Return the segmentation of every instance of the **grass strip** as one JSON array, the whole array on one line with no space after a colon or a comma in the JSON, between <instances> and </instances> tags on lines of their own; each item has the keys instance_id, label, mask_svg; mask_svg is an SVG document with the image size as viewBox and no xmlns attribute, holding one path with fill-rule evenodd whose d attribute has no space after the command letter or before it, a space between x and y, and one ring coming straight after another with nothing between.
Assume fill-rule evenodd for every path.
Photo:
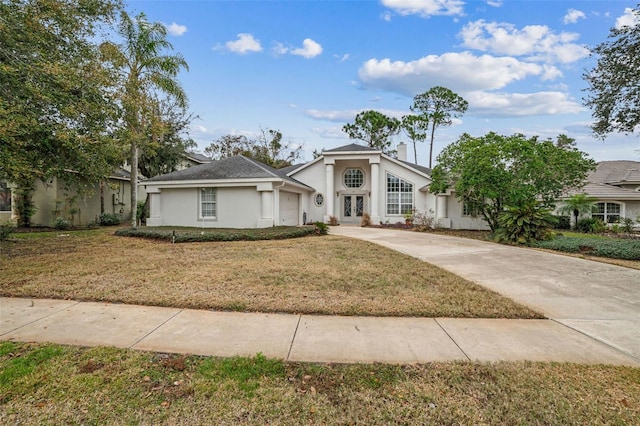
<instances>
[{"instance_id":1,"label":"grass strip","mask_svg":"<svg viewBox=\"0 0 640 426\"><path fill-rule=\"evenodd\" d=\"M297 425L301 424L362 425L464 424L489 425L553 424L558 425L593 424L636 424L640 414L640 369L598 365L592 366L561 363L433 363L418 365L322 365L287 363L262 357L223 359L138 352L111 348L87 348L53 345L0 342L0 423L33 425L48 424L264 424Z\"/></svg>"}]
</instances>

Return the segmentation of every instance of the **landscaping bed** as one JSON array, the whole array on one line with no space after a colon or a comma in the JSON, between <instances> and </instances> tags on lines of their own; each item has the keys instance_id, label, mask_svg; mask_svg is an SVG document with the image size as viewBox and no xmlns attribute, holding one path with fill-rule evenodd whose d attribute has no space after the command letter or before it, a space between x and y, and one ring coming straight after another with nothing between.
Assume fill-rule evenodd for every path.
<instances>
[{"instance_id":1,"label":"landscaping bed","mask_svg":"<svg viewBox=\"0 0 640 426\"><path fill-rule=\"evenodd\" d=\"M297 238L316 234L320 234L319 227L313 226L286 226L252 229L205 228L160 227L123 228L116 231L114 235L129 237L135 237L167 241L176 243L195 242L218 241L247 241L270 240Z\"/></svg>"},{"instance_id":2,"label":"landscaping bed","mask_svg":"<svg viewBox=\"0 0 640 426\"><path fill-rule=\"evenodd\" d=\"M221 359L208 357L158 354L111 348L90 348L44 344L0 342L0 423L33 425L48 424L267 424L296 425L305 424L378 425L398 424L527 425L636 424L640 414L640 369L628 367L525 362L501 363L442 362L416 365L318 365L284 362L263 357Z\"/></svg>"},{"instance_id":3,"label":"landscaping bed","mask_svg":"<svg viewBox=\"0 0 640 426\"><path fill-rule=\"evenodd\" d=\"M554 239L545 241L536 242L532 244L533 247L549 249L565 252L582 254L616 259L633 260L640 260L640 240L627 238L617 238L605 237L595 238L592 236L573 236L557 235Z\"/></svg>"}]
</instances>

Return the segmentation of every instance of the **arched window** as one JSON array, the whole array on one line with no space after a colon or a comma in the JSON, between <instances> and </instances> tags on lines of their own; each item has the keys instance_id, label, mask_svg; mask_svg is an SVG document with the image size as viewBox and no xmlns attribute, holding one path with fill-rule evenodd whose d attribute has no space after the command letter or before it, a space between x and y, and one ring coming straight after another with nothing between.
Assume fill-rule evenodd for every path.
<instances>
[{"instance_id":1,"label":"arched window","mask_svg":"<svg viewBox=\"0 0 640 426\"><path fill-rule=\"evenodd\" d=\"M414 207L413 202L413 185L410 183L394 175L387 173L387 184L386 213L389 215L402 215L413 212Z\"/></svg>"},{"instance_id":2,"label":"arched window","mask_svg":"<svg viewBox=\"0 0 640 426\"><path fill-rule=\"evenodd\" d=\"M613 202L601 202L594 205L592 213L592 217L600 219L607 223L611 223L616 222L620 219L621 215L621 204Z\"/></svg>"}]
</instances>

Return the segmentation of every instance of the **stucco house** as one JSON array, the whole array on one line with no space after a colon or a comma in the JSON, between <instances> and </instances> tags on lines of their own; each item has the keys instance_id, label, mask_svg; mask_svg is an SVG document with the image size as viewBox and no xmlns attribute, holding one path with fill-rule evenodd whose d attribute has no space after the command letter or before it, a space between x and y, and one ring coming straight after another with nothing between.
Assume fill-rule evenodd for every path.
<instances>
[{"instance_id":1,"label":"stucco house","mask_svg":"<svg viewBox=\"0 0 640 426\"><path fill-rule=\"evenodd\" d=\"M246 228L267 227L277 225L296 225L316 221L328 222L333 215L342 223L359 223L365 213L369 214L373 223L390 223L403 222L405 214L417 211L433 216L441 227L463 229L486 229L486 223L480 218L467 213L453 193L434 195L427 190L431 180L431 169L406 161L406 144L398 144L398 157L394 158L377 149L355 144L324 151L322 155L310 162L277 170L254 160L241 156L231 157L152 178L143 183L149 196L150 213L147 226L184 226Z\"/></svg>"},{"instance_id":2,"label":"stucco house","mask_svg":"<svg viewBox=\"0 0 640 426\"><path fill-rule=\"evenodd\" d=\"M608 223L613 223L622 218L629 218L637 221L640 216L640 162L634 161L619 160L615 161L605 161L598 163L596 170L589 174L586 185L581 189L570 191L564 199L576 193L584 193L597 199L590 217L597 217Z\"/></svg>"}]
</instances>

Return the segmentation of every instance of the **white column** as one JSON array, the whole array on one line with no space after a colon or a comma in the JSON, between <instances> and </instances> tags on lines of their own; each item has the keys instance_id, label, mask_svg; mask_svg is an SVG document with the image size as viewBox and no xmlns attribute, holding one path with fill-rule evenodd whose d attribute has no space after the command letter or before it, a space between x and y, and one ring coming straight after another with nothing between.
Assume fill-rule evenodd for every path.
<instances>
[{"instance_id":1,"label":"white column","mask_svg":"<svg viewBox=\"0 0 640 426\"><path fill-rule=\"evenodd\" d=\"M448 217L447 206L447 202L448 196L446 195L441 195L441 194L437 196L436 207L436 218L438 219L443 218L447 218Z\"/></svg>"},{"instance_id":2,"label":"white column","mask_svg":"<svg viewBox=\"0 0 640 426\"><path fill-rule=\"evenodd\" d=\"M257 227L260 228L270 227L274 226L274 220L273 216L274 208L274 190L266 190L260 191L261 197L261 218L258 220Z\"/></svg>"},{"instance_id":3,"label":"white column","mask_svg":"<svg viewBox=\"0 0 640 426\"><path fill-rule=\"evenodd\" d=\"M371 163L371 193L370 197L371 209L370 214L372 223L377 225L380 221L379 207L380 193L379 170L379 163Z\"/></svg>"},{"instance_id":4,"label":"white column","mask_svg":"<svg viewBox=\"0 0 640 426\"><path fill-rule=\"evenodd\" d=\"M147 219L147 226L162 226L162 218L160 193L160 189L155 189L154 192L149 192L149 209L150 213Z\"/></svg>"},{"instance_id":5,"label":"white column","mask_svg":"<svg viewBox=\"0 0 640 426\"><path fill-rule=\"evenodd\" d=\"M329 222L329 218L334 215L334 164L326 164L326 213L324 218L324 222L327 223Z\"/></svg>"}]
</instances>

